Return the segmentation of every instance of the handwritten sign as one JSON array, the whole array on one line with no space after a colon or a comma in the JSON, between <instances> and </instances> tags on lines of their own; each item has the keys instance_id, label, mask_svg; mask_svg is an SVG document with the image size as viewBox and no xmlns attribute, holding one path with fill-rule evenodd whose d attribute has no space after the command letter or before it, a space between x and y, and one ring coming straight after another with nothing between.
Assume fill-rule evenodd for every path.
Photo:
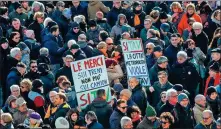
<instances>
[{"instance_id":1,"label":"handwritten sign","mask_svg":"<svg viewBox=\"0 0 221 129\"><path fill-rule=\"evenodd\" d=\"M106 94L106 95L110 95L110 90L107 90L109 86L109 84L104 56L102 55L103 56L98 56L77 61L72 62L71 65L72 73L75 86L75 90L77 94L77 98L78 104L82 109L84 108L94 100L96 93L97 90L100 89L105 88ZM106 97L110 99L107 101L110 101L112 97L108 96Z\"/></svg>"},{"instance_id":2,"label":"handwritten sign","mask_svg":"<svg viewBox=\"0 0 221 129\"><path fill-rule=\"evenodd\" d=\"M141 85L144 86L150 86L150 82L149 77L148 70L147 68L145 55L143 51L143 47L141 41L142 40L136 39L132 39L130 40L121 40L121 43L124 55L125 63L126 66L128 79L130 79L132 77L137 77L135 78L139 79Z\"/></svg>"}]
</instances>

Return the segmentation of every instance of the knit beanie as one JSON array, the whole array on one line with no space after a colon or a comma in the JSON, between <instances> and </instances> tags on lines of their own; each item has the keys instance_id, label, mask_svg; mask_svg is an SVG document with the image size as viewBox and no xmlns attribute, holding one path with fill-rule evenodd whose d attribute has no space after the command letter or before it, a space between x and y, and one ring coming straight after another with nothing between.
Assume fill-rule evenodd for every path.
<instances>
[{"instance_id":1,"label":"knit beanie","mask_svg":"<svg viewBox=\"0 0 221 129\"><path fill-rule=\"evenodd\" d=\"M41 118L40 114L36 112L32 112L29 116L31 118L36 120L40 120Z\"/></svg>"},{"instance_id":2,"label":"knit beanie","mask_svg":"<svg viewBox=\"0 0 221 129\"><path fill-rule=\"evenodd\" d=\"M90 20L88 23L89 28L90 27L94 27L98 25L97 24L95 20Z\"/></svg>"},{"instance_id":3,"label":"knit beanie","mask_svg":"<svg viewBox=\"0 0 221 129\"><path fill-rule=\"evenodd\" d=\"M167 23L162 23L160 27L164 32L169 32L170 28L170 25Z\"/></svg>"},{"instance_id":4,"label":"knit beanie","mask_svg":"<svg viewBox=\"0 0 221 129\"><path fill-rule=\"evenodd\" d=\"M154 108L152 106L148 105L146 109L146 117L151 117L156 116L156 112Z\"/></svg>"},{"instance_id":5,"label":"knit beanie","mask_svg":"<svg viewBox=\"0 0 221 129\"><path fill-rule=\"evenodd\" d=\"M72 28L78 27L79 29L80 25L76 22L72 22L71 25Z\"/></svg>"},{"instance_id":6,"label":"knit beanie","mask_svg":"<svg viewBox=\"0 0 221 129\"><path fill-rule=\"evenodd\" d=\"M72 44L70 50L75 49L79 49L81 47L77 44L73 44L73 46Z\"/></svg>"},{"instance_id":7,"label":"knit beanie","mask_svg":"<svg viewBox=\"0 0 221 129\"><path fill-rule=\"evenodd\" d=\"M55 122L55 126L57 129L60 128L65 129L69 129L69 124L67 120L63 117L58 117Z\"/></svg>"},{"instance_id":8,"label":"knit beanie","mask_svg":"<svg viewBox=\"0 0 221 129\"><path fill-rule=\"evenodd\" d=\"M208 68L211 70L217 72L219 72L219 64L216 62L215 62Z\"/></svg>"},{"instance_id":9,"label":"knit beanie","mask_svg":"<svg viewBox=\"0 0 221 129\"><path fill-rule=\"evenodd\" d=\"M19 2L15 2L14 5L14 9L17 10L17 8L21 7L21 4Z\"/></svg>"},{"instance_id":10,"label":"knit beanie","mask_svg":"<svg viewBox=\"0 0 221 129\"><path fill-rule=\"evenodd\" d=\"M8 44L8 41L6 37L2 37L0 40L0 45L7 42Z\"/></svg>"},{"instance_id":11,"label":"knit beanie","mask_svg":"<svg viewBox=\"0 0 221 129\"><path fill-rule=\"evenodd\" d=\"M58 24L54 21L52 21L48 22L48 25L47 26L49 30L52 26L54 26Z\"/></svg>"},{"instance_id":12,"label":"knit beanie","mask_svg":"<svg viewBox=\"0 0 221 129\"><path fill-rule=\"evenodd\" d=\"M171 88L174 89L177 91L183 91L183 86L180 84L176 84Z\"/></svg>"},{"instance_id":13,"label":"knit beanie","mask_svg":"<svg viewBox=\"0 0 221 129\"><path fill-rule=\"evenodd\" d=\"M215 88L212 86L210 86L207 90L207 95L210 96L213 92L217 92Z\"/></svg>"},{"instance_id":14,"label":"knit beanie","mask_svg":"<svg viewBox=\"0 0 221 129\"><path fill-rule=\"evenodd\" d=\"M131 98L132 92L128 89L123 89L120 93L120 95L126 96L127 98Z\"/></svg>"},{"instance_id":15,"label":"knit beanie","mask_svg":"<svg viewBox=\"0 0 221 129\"><path fill-rule=\"evenodd\" d=\"M159 18L160 19L167 19L168 17L166 12L161 12Z\"/></svg>"},{"instance_id":16,"label":"knit beanie","mask_svg":"<svg viewBox=\"0 0 221 129\"><path fill-rule=\"evenodd\" d=\"M32 83L33 88L36 89L43 86L43 82L39 79L35 79Z\"/></svg>"},{"instance_id":17,"label":"knit beanie","mask_svg":"<svg viewBox=\"0 0 221 129\"><path fill-rule=\"evenodd\" d=\"M184 99L188 99L188 96L184 93L180 93L178 96L178 103L179 103Z\"/></svg>"}]
</instances>

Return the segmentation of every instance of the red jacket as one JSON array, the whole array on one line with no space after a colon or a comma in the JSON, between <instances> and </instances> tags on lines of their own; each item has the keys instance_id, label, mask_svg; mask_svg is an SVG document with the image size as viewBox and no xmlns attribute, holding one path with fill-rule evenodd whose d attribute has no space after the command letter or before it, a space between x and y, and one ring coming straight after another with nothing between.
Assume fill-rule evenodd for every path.
<instances>
[{"instance_id":1,"label":"red jacket","mask_svg":"<svg viewBox=\"0 0 221 129\"><path fill-rule=\"evenodd\" d=\"M217 73L215 79L214 83L214 87L220 84L220 77L221 77L220 73ZM207 91L208 87L211 77L208 77L206 81L206 86L204 92L204 96L208 95L207 94Z\"/></svg>"}]
</instances>

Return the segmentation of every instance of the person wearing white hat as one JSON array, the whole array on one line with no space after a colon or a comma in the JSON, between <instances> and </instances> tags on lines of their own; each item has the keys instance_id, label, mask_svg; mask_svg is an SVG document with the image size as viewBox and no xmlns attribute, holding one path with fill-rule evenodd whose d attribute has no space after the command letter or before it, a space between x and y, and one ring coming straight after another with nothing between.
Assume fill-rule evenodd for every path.
<instances>
[{"instance_id":1,"label":"person wearing white hat","mask_svg":"<svg viewBox=\"0 0 221 129\"><path fill-rule=\"evenodd\" d=\"M55 125L56 129L61 129L59 128L65 129L69 129L69 124L67 120L63 117L58 117L55 122Z\"/></svg>"}]
</instances>

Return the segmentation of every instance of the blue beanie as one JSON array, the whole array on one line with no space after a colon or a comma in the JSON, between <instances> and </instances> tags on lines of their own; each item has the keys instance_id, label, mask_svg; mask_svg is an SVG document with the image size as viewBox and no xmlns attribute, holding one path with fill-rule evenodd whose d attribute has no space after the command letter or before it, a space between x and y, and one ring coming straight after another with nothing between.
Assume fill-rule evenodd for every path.
<instances>
[{"instance_id":1,"label":"blue beanie","mask_svg":"<svg viewBox=\"0 0 221 129\"><path fill-rule=\"evenodd\" d=\"M169 32L170 30L170 25L167 23L162 23L160 27L164 32Z\"/></svg>"},{"instance_id":2,"label":"blue beanie","mask_svg":"<svg viewBox=\"0 0 221 129\"><path fill-rule=\"evenodd\" d=\"M178 103L179 103L184 99L188 99L188 96L184 93L180 93L178 96Z\"/></svg>"}]
</instances>

